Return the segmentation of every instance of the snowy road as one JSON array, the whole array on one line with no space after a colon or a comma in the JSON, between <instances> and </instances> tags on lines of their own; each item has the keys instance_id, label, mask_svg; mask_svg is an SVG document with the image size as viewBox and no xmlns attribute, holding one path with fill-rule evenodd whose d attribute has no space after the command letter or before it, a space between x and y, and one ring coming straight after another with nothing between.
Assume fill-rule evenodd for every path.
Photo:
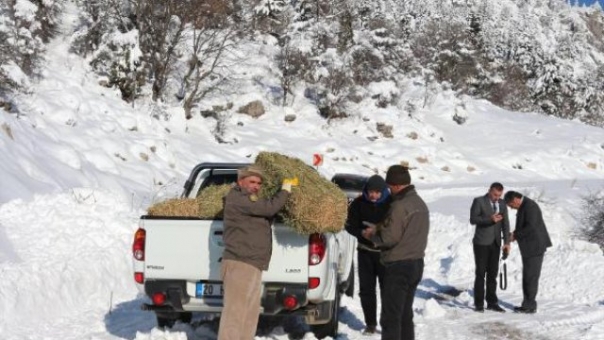
<instances>
[{"instance_id":1,"label":"snowy road","mask_svg":"<svg viewBox=\"0 0 604 340\"><path fill-rule=\"evenodd\" d=\"M195 315L193 325L177 325L174 329L165 331L156 328L153 313L139 310L140 304L145 301L134 288L130 266L130 241L140 211L133 211L130 204L118 200L109 192L81 189L55 195L42 195L29 202L18 200L0 206L0 269L3 279L0 284L2 302L0 332L6 340L29 339L215 339L217 323L203 320L201 315ZM604 277L604 257L596 246L581 241L561 239L567 226L552 220L564 221L564 216L555 207L543 204L555 245L546 256L539 294L539 312L535 315L513 314L510 310L521 301L521 265L518 253L511 253L508 266L509 289L498 293L503 306L509 312L504 314L489 312L479 314L472 311L473 260L470 240L473 230L463 219L466 212L462 207L454 214L443 214L439 212L443 204L448 206L448 198L437 199L433 189L425 189L425 195L432 212L432 227L426 259L426 270L415 301L417 339L604 339L604 300L601 287ZM300 319L272 320L263 318L259 339L315 338ZM339 339L361 339L364 326L359 298L343 298ZM457 200L467 202L480 187L471 188L440 188ZM556 193L553 184L550 193Z\"/></svg>"}]
</instances>

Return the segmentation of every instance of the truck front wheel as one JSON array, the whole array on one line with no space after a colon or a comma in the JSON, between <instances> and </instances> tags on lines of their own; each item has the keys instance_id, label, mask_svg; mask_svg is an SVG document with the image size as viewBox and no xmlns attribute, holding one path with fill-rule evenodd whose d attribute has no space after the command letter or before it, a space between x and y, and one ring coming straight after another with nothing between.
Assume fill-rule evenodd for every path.
<instances>
[{"instance_id":1,"label":"truck front wheel","mask_svg":"<svg viewBox=\"0 0 604 340\"><path fill-rule=\"evenodd\" d=\"M311 330L315 335L318 339L322 339L326 337L331 337L335 339L337 335L338 331L339 320L340 298L340 293L336 292L335 299L332 303L331 308L331 318L326 324L310 325Z\"/></svg>"}]
</instances>

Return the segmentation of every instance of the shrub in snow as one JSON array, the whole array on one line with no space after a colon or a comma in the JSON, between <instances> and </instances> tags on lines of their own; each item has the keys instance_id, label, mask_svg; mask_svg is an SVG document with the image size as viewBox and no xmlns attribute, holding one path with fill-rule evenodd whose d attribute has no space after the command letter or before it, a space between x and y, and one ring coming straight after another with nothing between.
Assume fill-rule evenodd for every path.
<instances>
[{"instance_id":1,"label":"shrub in snow","mask_svg":"<svg viewBox=\"0 0 604 340\"><path fill-rule=\"evenodd\" d=\"M62 1L30 1L24 0L22 1L0 1L0 94L20 88L28 83L28 77L35 75L40 60L44 51L44 42L48 42L54 35L56 31L57 18L61 11Z\"/></svg>"},{"instance_id":2,"label":"shrub in snow","mask_svg":"<svg viewBox=\"0 0 604 340\"><path fill-rule=\"evenodd\" d=\"M583 198L583 205L582 216L580 219L579 236L589 242L596 243L604 250L604 190L596 194L591 194Z\"/></svg>"}]
</instances>

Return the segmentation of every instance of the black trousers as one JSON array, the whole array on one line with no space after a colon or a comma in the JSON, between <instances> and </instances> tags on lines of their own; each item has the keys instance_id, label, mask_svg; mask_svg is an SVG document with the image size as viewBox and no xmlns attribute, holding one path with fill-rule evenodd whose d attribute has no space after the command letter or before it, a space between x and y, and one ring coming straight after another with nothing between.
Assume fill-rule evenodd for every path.
<instances>
[{"instance_id":1,"label":"black trousers","mask_svg":"<svg viewBox=\"0 0 604 340\"><path fill-rule=\"evenodd\" d=\"M485 293L485 275L486 277L486 301L488 305L494 305L498 304L498 298L496 293L499 264L500 246L495 243L488 245L480 245L474 244L475 273L474 290L474 303L475 307L484 307Z\"/></svg>"},{"instance_id":2,"label":"black trousers","mask_svg":"<svg viewBox=\"0 0 604 340\"><path fill-rule=\"evenodd\" d=\"M397 261L385 264L385 278L381 314L382 340L414 340L413 305L414 298L417 287L420 282L423 275L424 262L423 258L421 259Z\"/></svg>"},{"instance_id":3,"label":"black trousers","mask_svg":"<svg viewBox=\"0 0 604 340\"><path fill-rule=\"evenodd\" d=\"M523 301L521 306L528 309L537 309L537 305L536 298L541 270L544 257L544 254L530 257L522 257L523 269L523 277L522 281L523 293Z\"/></svg>"},{"instance_id":4,"label":"black trousers","mask_svg":"<svg viewBox=\"0 0 604 340\"><path fill-rule=\"evenodd\" d=\"M377 326L377 304L376 281L379 281L380 291L382 294L384 287L384 274L385 270L383 265L380 261L380 253L361 249L358 249L357 253L358 257L358 271L360 292L359 293L366 326Z\"/></svg>"}]
</instances>

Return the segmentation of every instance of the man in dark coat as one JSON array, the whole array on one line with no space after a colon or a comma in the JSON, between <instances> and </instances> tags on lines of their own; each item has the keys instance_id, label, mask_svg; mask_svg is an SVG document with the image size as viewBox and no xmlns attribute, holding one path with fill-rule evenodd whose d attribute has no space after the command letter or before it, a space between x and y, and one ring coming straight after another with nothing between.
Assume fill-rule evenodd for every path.
<instances>
[{"instance_id":1,"label":"man in dark coat","mask_svg":"<svg viewBox=\"0 0 604 340\"><path fill-rule=\"evenodd\" d=\"M380 248L381 252L381 260L385 267L385 275L381 316L382 340L414 340L413 305L415 293L423 275L425 251L427 244L430 224L428 207L411 184L411 179L408 169L400 165L393 165L387 170L386 180L392 196L392 203L384 221L375 227L369 227L363 231L363 236Z\"/></svg>"},{"instance_id":2,"label":"man in dark coat","mask_svg":"<svg viewBox=\"0 0 604 340\"><path fill-rule=\"evenodd\" d=\"M474 300L475 310L484 313L485 287L485 275L486 277L486 295L487 309L504 313L504 309L499 306L496 292L499 263L499 258L502 248L506 254L510 251L509 228L509 220L507 208L501 197L504 189L501 183L496 182L491 184L487 194L474 198L470 211L470 223L476 226L473 241L473 247L475 263ZM502 247L502 238L505 240Z\"/></svg>"},{"instance_id":3,"label":"man in dark coat","mask_svg":"<svg viewBox=\"0 0 604 340\"><path fill-rule=\"evenodd\" d=\"M346 224L346 230L358 239L357 254L358 271L360 290L359 294L365 322L366 326L364 334L371 334L376 333L377 321L376 277L379 282L381 292L383 291L384 273L384 267L380 260L380 253L378 248L371 242L366 239L362 236L362 231L369 226L382 222L390 206L391 199L389 191L385 181L380 175L374 175L368 179L362 191L362 195L354 199L349 206Z\"/></svg>"},{"instance_id":4,"label":"man in dark coat","mask_svg":"<svg viewBox=\"0 0 604 340\"><path fill-rule=\"evenodd\" d=\"M540 207L536 202L515 191L508 191L504 197L506 204L511 208L517 210L516 223L515 229L511 237L511 241L517 241L522 258L523 268L523 300L521 306L515 307L515 311L521 313L535 313L537 309L536 297L538 290L538 285L544 257L547 248L553 246L545 225Z\"/></svg>"}]
</instances>

